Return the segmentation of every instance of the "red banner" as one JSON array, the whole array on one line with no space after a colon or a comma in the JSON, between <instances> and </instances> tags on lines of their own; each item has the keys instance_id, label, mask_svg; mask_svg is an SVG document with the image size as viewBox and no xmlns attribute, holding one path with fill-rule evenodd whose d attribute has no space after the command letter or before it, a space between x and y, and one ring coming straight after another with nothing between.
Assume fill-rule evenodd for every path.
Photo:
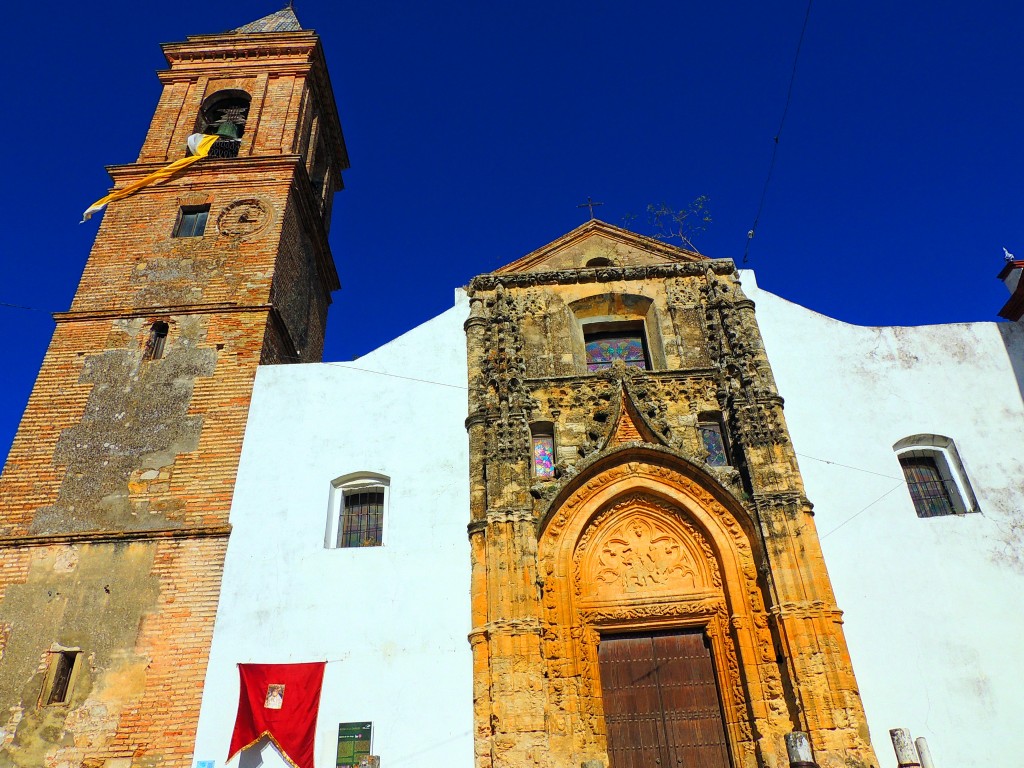
<instances>
[{"instance_id":1,"label":"red banner","mask_svg":"<svg viewBox=\"0 0 1024 768\"><path fill-rule=\"evenodd\" d=\"M314 768L314 751L315 733L325 662L290 664L239 664L240 682L239 705L228 757L229 761L240 751L256 743L265 735L271 739L285 759L296 768Z\"/></svg>"}]
</instances>

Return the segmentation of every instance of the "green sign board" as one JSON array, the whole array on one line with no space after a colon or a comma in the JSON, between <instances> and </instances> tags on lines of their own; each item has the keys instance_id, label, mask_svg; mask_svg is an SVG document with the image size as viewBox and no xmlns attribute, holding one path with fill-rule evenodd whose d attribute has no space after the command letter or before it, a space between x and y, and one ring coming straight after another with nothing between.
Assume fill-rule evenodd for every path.
<instances>
[{"instance_id":1,"label":"green sign board","mask_svg":"<svg viewBox=\"0 0 1024 768\"><path fill-rule=\"evenodd\" d=\"M338 733L337 768L356 768L359 764L360 759L371 754L372 722L354 722L352 723L340 723Z\"/></svg>"}]
</instances>

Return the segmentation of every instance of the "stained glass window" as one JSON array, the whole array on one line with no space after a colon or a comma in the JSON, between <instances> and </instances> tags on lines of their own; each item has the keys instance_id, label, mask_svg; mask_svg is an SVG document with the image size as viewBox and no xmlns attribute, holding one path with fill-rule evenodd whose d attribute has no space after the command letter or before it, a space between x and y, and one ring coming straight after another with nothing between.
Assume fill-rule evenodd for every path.
<instances>
[{"instance_id":1,"label":"stained glass window","mask_svg":"<svg viewBox=\"0 0 1024 768\"><path fill-rule=\"evenodd\" d=\"M646 369L647 363L642 333L638 331L631 332L614 331L610 332L586 333L585 344L588 371L598 371L610 368L615 360L622 360L627 366Z\"/></svg>"},{"instance_id":2,"label":"stained glass window","mask_svg":"<svg viewBox=\"0 0 1024 768\"><path fill-rule=\"evenodd\" d=\"M348 547L381 546L382 540L384 501L384 489L377 487L345 492L343 503L342 523L337 546Z\"/></svg>"},{"instance_id":3,"label":"stained glass window","mask_svg":"<svg viewBox=\"0 0 1024 768\"><path fill-rule=\"evenodd\" d=\"M698 428L704 449L709 453L705 461L711 466L727 466L729 463L720 426L714 423L702 423Z\"/></svg>"},{"instance_id":4,"label":"stained glass window","mask_svg":"<svg viewBox=\"0 0 1024 768\"><path fill-rule=\"evenodd\" d=\"M927 456L912 457L903 455L900 460L917 515L921 518L954 514L953 505L947 488L934 458Z\"/></svg>"},{"instance_id":5,"label":"stained glass window","mask_svg":"<svg viewBox=\"0 0 1024 768\"><path fill-rule=\"evenodd\" d=\"M534 474L538 477L549 478L554 476L554 463L555 465L553 436L550 434L535 434L532 439L533 443L533 462Z\"/></svg>"}]
</instances>

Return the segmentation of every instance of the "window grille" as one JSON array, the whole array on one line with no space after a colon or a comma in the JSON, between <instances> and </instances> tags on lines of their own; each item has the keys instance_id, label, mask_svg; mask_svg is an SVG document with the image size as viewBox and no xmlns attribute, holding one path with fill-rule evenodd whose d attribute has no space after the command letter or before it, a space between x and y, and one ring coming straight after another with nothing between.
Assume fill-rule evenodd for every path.
<instances>
[{"instance_id":1,"label":"window grille","mask_svg":"<svg viewBox=\"0 0 1024 768\"><path fill-rule=\"evenodd\" d=\"M343 504L342 521L337 547L347 547L381 546L382 541L384 502L384 489L379 487L345 490Z\"/></svg>"},{"instance_id":2,"label":"window grille","mask_svg":"<svg viewBox=\"0 0 1024 768\"><path fill-rule=\"evenodd\" d=\"M953 482L943 478L934 458L929 456L901 456L900 460L917 515L923 518L954 514L954 507L947 483Z\"/></svg>"},{"instance_id":3,"label":"window grille","mask_svg":"<svg viewBox=\"0 0 1024 768\"><path fill-rule=\"evenodd\" d=\"M980 511L966 468L952 438L937 434L916 434L897 441L893 446L903 471L917 516L923 518L965 514Z\"/></svg>"}]
</instances>

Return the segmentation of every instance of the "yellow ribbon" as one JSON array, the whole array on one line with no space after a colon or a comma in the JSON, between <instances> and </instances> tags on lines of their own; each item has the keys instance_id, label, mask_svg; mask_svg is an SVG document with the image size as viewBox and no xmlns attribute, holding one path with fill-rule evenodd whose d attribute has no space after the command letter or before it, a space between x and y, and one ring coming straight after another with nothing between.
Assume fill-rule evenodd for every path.
<instances>
[{"instance_id":1,"label":"yellow ribbon","mask_svg":"<svg viewBox=\"0 0 1024 768\"><path fill-rule=\"evenodd\" d=\"M103 209L108 203L125 198L133 194L143 187L166 180L185 168L207 156L213 144L221 137L217 135L205 135L199 142L194 154L177 160L164 167L109 194L92 204L84 213L81 223L85 222L93 215Z\"/></svg>"}]
</instances>

